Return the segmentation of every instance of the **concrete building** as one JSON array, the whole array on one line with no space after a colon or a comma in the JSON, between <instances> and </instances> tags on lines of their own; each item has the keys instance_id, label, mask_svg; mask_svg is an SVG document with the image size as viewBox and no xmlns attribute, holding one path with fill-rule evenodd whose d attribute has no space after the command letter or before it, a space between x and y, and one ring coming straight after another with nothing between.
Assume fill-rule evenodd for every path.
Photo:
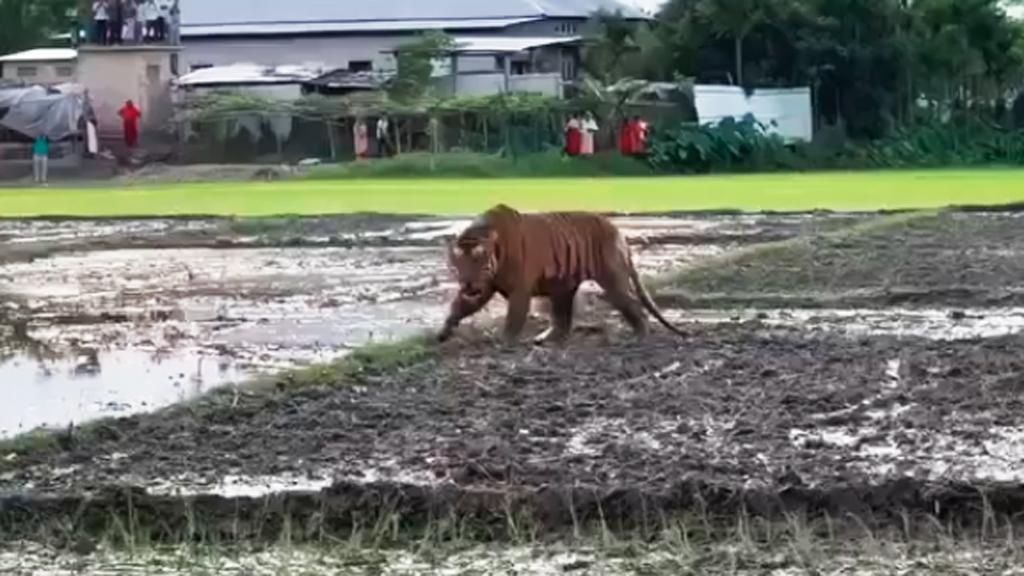
<instances>
[{"instance_id":1,"label":"concrete building","mask_svg":"<svg viewBox=\"0 0 1024 576\"><path fill-rule=\"evenodd\" d=\"M77 77L77 51L69 48L39 48L26 51L0 56L0 79L22 82L29 84L39 84L48 85L75 82Z\"/></svg>"},{"instance_id":2,"label":"concrete building","mask_svg":"<svg viewBox=\"0 0 1024 576\"><path fill-rule=\"evenodd\" d=\"M127 100L132 100L142 111L141 127L144 132L152 132L163 127L173 112L170 89L172 80L176 75L176 64L179 47L167 45L102 46L84 45L79 47L78 64L78 81L88 89L94 106L101 136L110 137L120 134L121 122L117 112Z\"/></svg>"},{"instance_id":3,"label":"concrete building","mask_svg":"<svg viewBox=\"0 0 1024 576\"><path fill-rule=\"evenodd\" d=\"M614 0L447 0L440 2L417 0L381 0L377 2L345 2L321 0L292 0L288 2L273 0L180 0L183 72L207 67L249 62L265 65L313 65L328 69L346 69L352 71L387 71L395 68L394 51L417 33L428 30L442 30L456 37L502 38L567 39L582 35L591 15L598 10L619 11L629 18L645 18L641 11ZM500 55L493 54L478 59L476 66L501 70L505 65L485 63ZM462 69L467 71L475 65L468 63ZM515 74L523 68L513 68L510 73Z\"/></svg>"}]
</instances>

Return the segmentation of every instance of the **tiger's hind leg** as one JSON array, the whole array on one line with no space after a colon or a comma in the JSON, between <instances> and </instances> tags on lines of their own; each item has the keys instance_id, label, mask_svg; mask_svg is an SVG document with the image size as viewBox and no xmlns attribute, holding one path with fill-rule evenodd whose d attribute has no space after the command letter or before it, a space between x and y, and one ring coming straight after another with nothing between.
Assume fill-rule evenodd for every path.
<instances>
[{"instance_id":1,"label":"tiger's hind leg","mask_svg":"<svg viewBox=\"0 0 1024 576\"><path fill-rule=\"evenodd\" d=\"M645 338L650 332L649 322L644 310L642 303L633 291L628 274L623 268L615 267L616 269L597 281L602 288L608 300L623 316L639 339Z\"/></svg>"},{"instance_id":2,"label":"tiger's hind leg","mask_svg":"<svg viewBox=\"0 0 1024 576\"><path fill-rule=\"evenodd\" d=\"M535 339L535 343L540 344L550 342L558 344L564 343L571 333L573 321L575 299L579 286L575 285L557 293L550 298L551 304L551 326Z\"/></svg>"}]
</instances>

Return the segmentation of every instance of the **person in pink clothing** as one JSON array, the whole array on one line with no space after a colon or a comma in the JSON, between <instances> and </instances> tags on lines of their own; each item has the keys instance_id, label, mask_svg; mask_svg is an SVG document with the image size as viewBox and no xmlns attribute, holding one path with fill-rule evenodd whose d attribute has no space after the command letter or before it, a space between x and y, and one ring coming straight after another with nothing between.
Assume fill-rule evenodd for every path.
<instances>
[{"instance_id":1,"label":"person in pink clothing","mask_svg":"<svg viewBox=\"0 0 1024 576\"><path fill-rule=\"evenodd\" d=\"M367 158L369 155L369 142L368 129L365 120L361 119L358 119L354 127L354 134L355 154L357 159Z\"/></svg>"}]
</instances>

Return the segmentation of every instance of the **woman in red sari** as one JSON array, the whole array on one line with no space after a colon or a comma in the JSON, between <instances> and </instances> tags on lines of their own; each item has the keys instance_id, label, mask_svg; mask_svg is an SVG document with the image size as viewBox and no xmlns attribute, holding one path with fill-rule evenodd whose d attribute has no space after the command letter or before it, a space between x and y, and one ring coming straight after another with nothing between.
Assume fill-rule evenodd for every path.
<instances>
[{"instance_id":1,"label":"woman in red sari","mask_svg":"<svg viewBox=\"0 0 1024 576\"><path fill-rule=\"evenodd\" d=\"M141 112L134 104L131 100L128 100L118 113L121 117L123 121L124 137L126 146L130 149L136 146L138 139L138 123L141 116Z\"/></svg>"},{"instance_id":2,"label":"woman in red sari","mask_svg":"<svg viewBox=\"0 0 1024 576\"><path fill-rule=\"evenodd\" d=\"M582 125L578 116L574 114L569 120L566 125L566 136L565 151L570 156L575 156L579 155L582 147Z\"/></svg>"}]
</instances>

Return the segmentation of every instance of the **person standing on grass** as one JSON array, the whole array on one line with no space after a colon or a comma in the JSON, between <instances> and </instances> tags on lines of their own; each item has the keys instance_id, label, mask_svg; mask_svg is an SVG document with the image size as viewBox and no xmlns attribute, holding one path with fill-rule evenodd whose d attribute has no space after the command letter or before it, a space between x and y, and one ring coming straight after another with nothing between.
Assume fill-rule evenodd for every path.
<instances>
[{"instance_id":1,"label":"person standing on grass","mask_svg":"<svg viewBox=\"0 0 1024 576\"><path fill-rule=\"evenodd\" d=\"M131 100L128 100L118 113L121 117L123 121L124 137L125 143L128 149L132 149L137 145L139 132L138 127L138 123L141 116L141 112L134 104Z\"/></svg>"},{"instance_id":2,"label":"person standing on grass","mask_svg":"<svg viewBox=\"0 0 1024 576\"><path fill-rule=\"evenodd\" d=\"M33 172L34 180L37 184L46 185L48 178L49 141L47 136L43 135L38 135L33 143Z\"/></svg>"},{"instance_id":3,"label":"person standing on grass","mask_svg":"<svg viewBox=\"0 0 1024 576\"><path fill-rule=\"evenodd\" d=\"M578 115L574 113L571 116L565 127L565 151L568 156L576 156L580 154L582 143L582 125Z\"/></svg>"},{"instance_id":4,"label":"person standing on grass","mask_svg":"<svg viewBox=\"0 0 1024 576\"><path fill-rule=\"evenodd\" d=\"M598 125L592 113L588 111L585 115L581 125L582 138L580 155L590 156L594 154L595 150L595 136L599 129Z\"/></svg>"},{"instance_id":5,"label":"person standing on grass","mask_svg":"<svg viewBox=\"0 0 1024 576\"><path fill-rule=\"evenodd\" d=\"M365 120L361 118L358 118L354 126L354 146L356 158L361 159L367 158L369 154L369 135L367 126Z\"/></svg>"},{"instance_id":6,"label":"person standing on grass","mask_svg":"<svg viewBox=\"0 0 1024 576\"><path fill-rule=\"evenodd\" d=\"M93 14L95 27L94 32L95 36L94 40L97 44L104 45L108 44L109 26L109 12L107 0L96 0L93 4Z\"/></svg>"}]
</instances>

